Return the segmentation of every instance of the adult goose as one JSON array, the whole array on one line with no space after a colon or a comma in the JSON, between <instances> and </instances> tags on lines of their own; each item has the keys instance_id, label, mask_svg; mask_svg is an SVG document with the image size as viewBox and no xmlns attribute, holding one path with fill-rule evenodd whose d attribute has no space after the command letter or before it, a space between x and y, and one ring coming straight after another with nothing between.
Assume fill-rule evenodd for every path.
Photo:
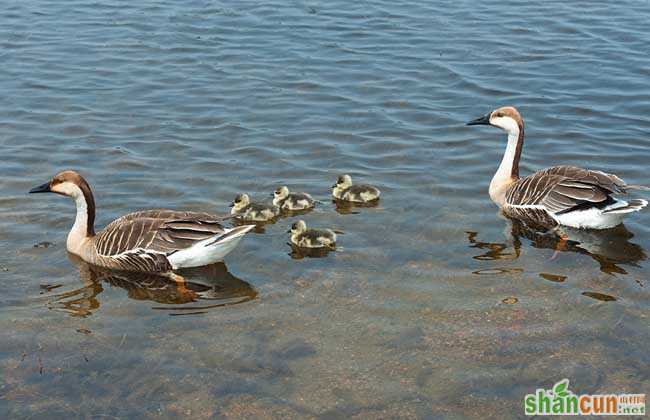
<instances>
[{"instance_id":1,"label":"adult goose","mask_svg":"<svg viewBox=\"0 0 650 420\"><path fill-rule=\"evenodd\" d=\"M523 178L519 178L519 165L524 139L524 122L518 111L513 107L503 107L467 123L467 125L491 125L503 129L507 134L507 143L506 150L500 165L490 184L489 193L491 198L506 214L547 228L562 225L578 228L604 229L619 225L628 214L641 210L649 203L642 199L623 200L614 196L635 189L649 190L647 187L628 185L616 175L570 166L558 166L545 169Z\"/></svg>"},{"instance_id":2,"label":"adult goose","mask_svg":"<svg viewBox=\"0 0 650 420\"><path fill-rule=\"evenodd\" d=\"M94 229L95 211L95 202L90 188L84 177L73 171L65 171L58 174L48 182L30 190L29 193L40 193L51 192L74 198L76 206L76 218L73 226L68 235L66 244L67 250L91 264L112 269L167 274L174 279L173 270L182 268L204 266L220 260L234 248L245 234L255 226L249 225L241 226L230 229L224 229L221 224L223 218L206 213L165 210L146 210L128 214L113 221L100 232L96 234Z\"/></svg>"}]
</instances>

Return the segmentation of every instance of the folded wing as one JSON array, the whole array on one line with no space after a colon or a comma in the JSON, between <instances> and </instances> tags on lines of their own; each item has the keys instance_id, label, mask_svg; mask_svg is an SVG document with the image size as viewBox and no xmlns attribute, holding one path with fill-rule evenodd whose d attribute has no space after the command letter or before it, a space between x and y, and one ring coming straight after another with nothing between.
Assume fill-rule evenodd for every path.
<instances>
[{"instance_id":1,"label":"folded wing","mask_svg":"<svg viewBox=\"0 0 650 420\"><path fill-rule=\"evenodd\" d=\"M598 171L592 171L570 166L557 166L538 172L516 182L506 193L506 204L513 206L532 206L544 208L551 213L559 214L568 212L577 208L600 207L608 205L614 201L611 195L626 192L627 185L618 176Z\"/></svg>"},{"instance_id":2,"label":"folded wing","mask_svg":"<svg viewBox=\"0 0 650 420\"><path fill-rule=\"evenodd\" d=\"M177 251L188 248L196 243L224 232L222 224L223 218L206 213L192 212L180 212L168 210L152 210L128 214L112 222L101 232L97 236L95 243L99 256L116 256L122 254L127 254L133 251L169 255Z\"/></svg>"}]
</instances>

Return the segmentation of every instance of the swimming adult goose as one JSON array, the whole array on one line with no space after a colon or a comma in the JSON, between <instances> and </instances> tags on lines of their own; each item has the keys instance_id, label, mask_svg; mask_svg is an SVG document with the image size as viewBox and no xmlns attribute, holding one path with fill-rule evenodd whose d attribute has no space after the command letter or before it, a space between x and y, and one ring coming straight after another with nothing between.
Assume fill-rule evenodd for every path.
<instances>
[{"instance_id":1,"label":"swimming adult goose","mask_svg":"<svg viewBox=\"0 0 650 420\"><path fill-rule=\"evenodd\" d=\"M221 224L223 218L206 213L165 210L147 210L128 214L113 221L100 232L96 234L94 229L95 203L90 187L84 178L74 171L65 171L56 175L52 180L29 191L31 193L40 193L51 192L74 198L77 212L74 224L68 235L66 245L68 251L95 265L112 269L167 274L173 274L172 270L182 268L203 266L222 260L224 256L234 249L245 233L252 229L252 225L241 226L230 229L224 229Z\"/></svg>"},{"instance_id":2,"label":"swimming adult goose","mask_svg":"<svg viewBox=\"0 0 650 420\"><path fill-rule=\"evenodd\" d=\"M604 229L613 227L621 223L624 217L645 207L649 203L642 199L623 200L614 196L635 189L647 190L647 187L628 185L616 175L570 166L558 166L545 169L523 178L519 178L519 165L524 139L524 123L518 111L513 107L503 107L470 122L466 125L491 125L503 129L508 135L506 150L500 165L490 184L489 193L492 200L507 214L546 227L562 225L578 228Z\"/></svg>"}]
</instances>

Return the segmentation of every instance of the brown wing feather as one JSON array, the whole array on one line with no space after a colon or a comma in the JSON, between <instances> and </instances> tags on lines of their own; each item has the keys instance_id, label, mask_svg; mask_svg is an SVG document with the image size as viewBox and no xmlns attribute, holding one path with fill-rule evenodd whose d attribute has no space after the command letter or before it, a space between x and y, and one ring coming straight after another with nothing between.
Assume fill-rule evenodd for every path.
<instances>
[{"instance_id":1,"label":"brown wing feather","mask_svg":"<svg viewBox=\"0 0 650 420\"><path fill-rule=\"evenodd\" d=\"M187 248L198 242L223 232L222 222L223 218L206 213L190 212L182 212L167 210L150 210L128 214L114 221L98 234L95 240L95 244L99 255L106 256L113 256L137 249L142 249L168 255L176 251Z\"/></svg>"},{"instance_id":2,"label":"brown wing feather","mask_svg":"<svg viewBox=\"0 0 650 420\"><path fill-rule=\"evenodd\" d=\"M560 175L566 178L568 182L574 182L597 186L610 192L611 193L625 193L627 188L626 183L620 178L614 174L610 174L600 171L589 170L571 166L559 166L550 168L540 172L546 172L550 174L554 174Z\"/></svg>"},{"instance_id":3,"label":"brown wing feather","mask_svg":"<svg viewBox=\"0 0 650 420\"><path fill-rule=\"evenodd\" d=\"M542 206L552 213L566 212L580 205L589 204L596 206L609 200L611 195L626 192L626 184L617 176L598 171L592 171L570 166L557 166L540 171L519 180L510 187L506 194L506 205L537 205Z\"/></svg>"}]
</instances>

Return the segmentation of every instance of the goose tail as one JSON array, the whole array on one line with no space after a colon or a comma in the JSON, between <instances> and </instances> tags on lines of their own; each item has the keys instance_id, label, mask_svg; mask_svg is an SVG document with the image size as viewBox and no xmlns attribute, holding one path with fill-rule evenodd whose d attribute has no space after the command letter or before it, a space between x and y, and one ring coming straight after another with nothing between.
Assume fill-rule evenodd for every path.
<instances>
[{"instance_id":1,"label":"goose tail","mask_svg":"<svg viewBox=\"0 0 650 420\"><path fill-rule=\"evenodd\" d=\"M244 225L229 229L225 229L222 233L197 243L188 248L169 255L168 259L174 269L196 267L208 265L220 261L237 246L243 236L256 226L254 225Z\"/></svg>"},{"instance_id":2,"label":"goose tail","mask_svg":"<svg viewBox=\"0 0 650 420\"><path fill-rule=\"evenodd\" d=\"M215 246L219 244L223 244L231 242L236 240L238 242L241 237L247 233L256 226L254 225L242 225L229 229L225 229L222 234L214 237L208 242L204 244L204 247L208 247Z\"/></svg>"},{"instance_id":3,"label":"goose tail","mask_svg":"<svg viewBox=\"0 0 650 420\"><path fill-rule=\"evenodd\" d=\"M634 212L639 211L648 205L648 201L643 199L635 199L628 201L625 205L603 210L603 213L610 214L621 214L630 213Z\"/></svg>"},{"instance_id":4,"label":"goose tail","mask_svg":"<svg viewBox=\"0 0 650 420\"><path fill-rule=\"evenodd\" d=\"M650 187L642 185L626 185L625 188L630 190L649 191L650 191Z\"/></svg>"}]
</instances>

